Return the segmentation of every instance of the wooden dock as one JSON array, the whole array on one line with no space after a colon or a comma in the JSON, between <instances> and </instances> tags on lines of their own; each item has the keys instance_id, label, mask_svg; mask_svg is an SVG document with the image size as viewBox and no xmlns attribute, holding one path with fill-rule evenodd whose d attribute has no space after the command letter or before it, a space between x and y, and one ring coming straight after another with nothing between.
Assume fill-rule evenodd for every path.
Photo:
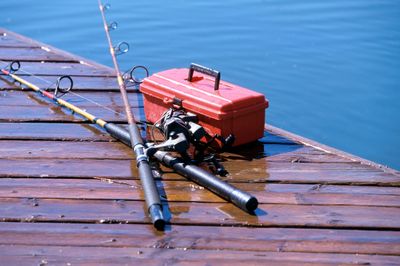
<instances>
[{"instance_id":1,"label":"wooden dock","mask_svg":"<svg viewBox=\"0 0 400 266\"><path fill-rule=\"evenodd\" d=\"M164 233L154 230L144 210L143 194L131 150L112 139L100 129L28 90L22 90L5 76L0 77L0 265L211 265L265 265L269 264L290 265L400 265L400 174L396 171L336 150L270 126L266 126L265 137L256 144L222 155L224 165L230 173L226 180L255 195L261 203L255 215L247 214L199 186L164 168L157 182L162 197L166 199L164 208L170 222ZM63 98L109 121L124 122L123 109L116 82L111 69L4 30L0 28L0 61L21 60L22 70L38 75L40 79L19 71L25 78L46 89L60 74L73 76L75 92L120 113L111 112L69 93ZM130 95L135 115L143 118L141 95L132 89Z\"/></svg>"}]
</instances>

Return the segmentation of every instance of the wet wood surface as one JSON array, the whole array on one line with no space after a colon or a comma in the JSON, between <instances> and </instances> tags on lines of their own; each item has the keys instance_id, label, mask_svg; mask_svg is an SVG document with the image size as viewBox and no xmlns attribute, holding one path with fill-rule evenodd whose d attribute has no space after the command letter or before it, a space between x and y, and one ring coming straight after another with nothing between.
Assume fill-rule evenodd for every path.
<instances>
[{"instance_id":1,"label":"wet wood surface","mask_svg":"<svg viewBox=\"0 0 400 266\"><path fill-rule=\"evenodd\" d=\"M254 214L247 214L204 188L162 166L155 172L168 224L164 232L153 230L144 209L143 191L138 176L132 151L80 117L41 97L4 76L0 76L0 257L3 265L53 265L113 265L117 264L144 265L264 265L271 263L282 265L336 265L340 264L383 265L400 265L400 173L270 126L266 128L265 136L256 143L221 154L220 159L230 174L222 179L256 196L261 204ZM66 94L64 99L108 121L124 123L125 117L113 70L0 28L0 61L21 60L21 76L43 88L54 88L54 81L61 75L72 75L76 94ZM143 103L140 93L131 87L129 95L133 111L140 121L144 120Z\"/></svg>"}]
</instances>

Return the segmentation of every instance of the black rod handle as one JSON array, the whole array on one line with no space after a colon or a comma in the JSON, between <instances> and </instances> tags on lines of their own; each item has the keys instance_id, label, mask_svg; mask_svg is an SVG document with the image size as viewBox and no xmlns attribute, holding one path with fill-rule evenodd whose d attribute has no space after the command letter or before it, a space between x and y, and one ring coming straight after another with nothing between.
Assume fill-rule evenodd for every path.
<instances>
[{"instance_id":1,"label":"black rod handle","mask_svg":"<svg viewBox=\"0 0 400 266\"><path fill-rule=\"evenodd\" d=\"M189 179L213 192L219 196L233 203L240 208L245 211L252 213L257 209L258 205L258 201L255 197L248 193L240 190L230 184L219 179L215 176L201 168L195 165L185 163L180 159L174 157L163 151L159 151L154 154L154 156L157 160L163 163L167 166L174 169L178 173Z\"/></svg>"},{"instance_id":2,"label":"black rod handle","mask_svg":"<svg viewBox=\"0 0 400 266\"><path fill-rule=\"evenodd\" d=\"M193 63L190 66L188 74L188 81L191 82L192 80L194 71L209 75L215 78L214 90L218 90L220 82L221 74L219 71L197 64Z\"/></svg>"},{"instance_id":3,"label":"black rod handle","mask_svg":"<svg viewBox=\"0 0 400 266\"><path fill-rule=\"evenodd\" d=\"M148 212L153 224L156 229L160 230L164 229L165 224L165 220L163 216L162 210L162 206L157 188L151 170L142 140L140 134L138 127L135 125L130 125L128 129L132 132L130 133L124 129L114 124L110 123L106 123L104 126L105 130L112 136L117 139L118 139L128 146L132 146L135 145L134 148L139 175L143 189L146 203L148 208ZM130 134L135 138L132 144Z\"/></svg>"}]
</instances>

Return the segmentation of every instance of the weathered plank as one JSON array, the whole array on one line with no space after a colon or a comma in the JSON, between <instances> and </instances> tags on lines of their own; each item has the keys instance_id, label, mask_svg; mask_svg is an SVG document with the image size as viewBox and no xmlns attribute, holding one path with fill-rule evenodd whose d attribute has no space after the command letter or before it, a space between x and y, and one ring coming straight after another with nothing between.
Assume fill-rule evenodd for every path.
<instances>
[{"instance_id":1,"label":"weathered plank","mask_svg":"<svg viewBox=\"0 0 400 266\"><path fill-rule=\"evenodd\" d=\"M34 92L8 91L0 92L0 120L8 122L22 122L37 121L52 122L56 121L73 122L79 122L84 119L78 115L74 115L70 110L60 107L50 100L41 96ZM103 93L95 93L92 97L88 97L87 93L71 93L63 97L63 99L89 112L110 122L126 122L125 114L119 94L107 92ZM136 93L129 93L129 99L133 102L138 104L132 104L132 111L138 118L142 116L142 99L140 94Z\"/></svg>"},{"instance_id":2,"label":"weathered plank","mask_svg":"<svg viewBox=\"0 0 400 266\"><path fill-rule=\"evenodd\" d=\"M1 140L0 141L1 148L0 151L0 158L25 158L29 159L38 158L45 158L54 159L58 158L71 159L79 158L84 159L121 159L132 158L125 152L122 154L117 151L121 149L121 144L113 142L102 143L100 142L91 142L39 141L2 140ZM346 160L331 154L325 154L313 148L298 145L267 144L262 148L266 151L262 153L255 153L254 156L260 156L267 157L266 160L271 161L298 162L299 158L304 162L326 162L330 163L337 162L350 162ZM241 154L225 153L221 156L225 160L234 157L236 161L241 160L246 160L246 157L241 157ZM123 121L123 119L113 117L106 121ZM64 118L59 115L59 119ZM123 150L129 150L127 147Z\"/></svg>"},{"instance_id":3,"label":"weathered plank","mask_svg":"<svg viewBox=\"0 0 400 266\"><path fill-rule=\"evenodd\" d=\"M262 160L271 161L281 161L297 163L354 163L350 160L333 154L322 152L316 148L297 144L283 142L279 144L279 140L271 139L268 144L268 139L264 138L263 142L257 142L252 145L249 145L242 150L234 150L226 152L220 155L223 161L237 161L241 160L250 161L260 161L262 164Z\"/></svg>"},{"instance_id":4,"label":"weathered plank","mask_svg":"<svg viewBox=\"0 0 400 266\"><path fill-rule=\"evenodd\" d=\"M6 35L8 38L23 42L23 43L27 44L28 47L32 47L34 48L38 47L43 48L46 50L49 50L56 54L61 55L67 58L72 58L78 62L83 62L88 65L90 65L99 68L108 68L98 63L76 55L67 52L63 50L61 50L49 45L26 37L17 33L6 30L7 29L0 28L0 35ZM70 61L65 61L65 63L66 63Z\"/></svg>"},{"instance_id":5,"label":"weathered plank","mask_svg":"<svg viewBox=\"0 0 400 266\"><path fill-rule=\"evenodd\" d=\"M242 165L234 161L228 161L224 162L224 166L231 174L230 179L237 180L247 180L253 182L263 182L267 181L312 183L315 182L320 183L343 184L358 184L381 185L387 185L400 186L400 177L395 175L357 163L345 164L329 163L331 164L292 162L294 163L276 162L271 162L259 160L254 160Z\"/></svg>"},{"instance_id":6,"label":"weathered plank","mask_svg":"<svg viewBox=\"0 0 400 266\"><path fill-rule=\"evenodd\" d=\"M82 125L78 124L74 125L62 123L10 123L4 123L0 123L0 139L27 139L35 141L36 140L54 140L73 141L77 140L100 141L104 141L104 137L101 130L97 130L93 125ZM256 144L256 150L261 151L264 144L278 144L299 145L294 143L288 143L288 141L282 138L276 138L272 135L267 133L261 144ZM92 134L90 138L88 138L86 129L82 131L82 128L86 128L93 129L97 134ZM140 121L144 121L144 115L142 112L137 119ZM237 153L242 156L247 156L240 151ZM111 140L113 138L109 137L107 141ZM13 132L16 135L13 137Z\"/></svg>"},{"instance_id":7,"label":"weathered plank","mask_svg":"<svg viewBox=\"0 0 400 266\"><path fill-rule=\"evenodd\" d=\"M0 106L0 122L55 122L59 123L68 122L75 122L79 123L89 121L65 108L61 108L60 106L49 103L44 106L42 105L37 105L29 107L27 106ZM126 118L122 108L115 108L115 112L102 108L104 107L95 106L90 108L80 107L92 114L109 122L122 123L126 123ZM132 107L131 109L135 117L140 117L142 110L138 107Z\"/></svg>"},{"instance_id":8,"label":"weathered plank","mask_svg":"<svg viewBox=\"0 0 400 266\"><path fill-rule=\"evenodd\" d=\"M256 196L260 203L276 204L315 205L339 205L400 207L400 188L392 187L350 186L338 186L330 185L326 186L297 184L273 184L251 183L234 183L235 186ZM25 198L90 199L141 200L143 195L141 184L138 180L129 180L121 181L105 178L96 180L92 179L49 179L45 178L31 179L22 178L18 179L2 178L0 182L0 197L11 198ZM171 201L190 202L225 202L224 200L200 186L188 181L172 181L164 180L156 182L162 198Z\"/></svg>"},{"instance_id":9,"label":"weathered plank","mask_svg":"<svg viewBox=\"0 0 400 266\"><path fill-rule=\"evenodd\" d=\"M64 95L61 97L65 100L80 107L96 107L103 106L111 109L116 112L119 112L113 109L123 109L123 103L119 92L81 92L77 93L73 92ZM50 107L54 106L54 102L43 97L33 91L23 90L14 90L12 91L4 91L0 92L0 106L19 107L28 107L33 108L37 106L46 106ZM143 108L143 102L142 95L136 91L131 91L128 94L129 101L132 103L132 107L139 107Z\"/></svg>"},{"instance_id":10,"label":"weathered plank","mask_svg":"<svg viewBox=\"0 0 400 266\"><path fill-rule=\"evenodd\" d=\"M9 61L16 60L24 61L47 62L57 62L76 63L80 63L76 58L70 57L53 52L49 49L38 48L34 47L24 48L19 48L13 47L11 48L3 47L0 50L0 60L5 60Z\"/></svg>"},{"instance_id":11,"label":"weathered plank","mask_svg":"<svg viewBox=\"0 0 400 266\"><path fill-rule=\"evenodd\" d=\"M104 68L100 68L78 62L78 63L52 62L26 62L20 62L20 69L14 73L24 78L33 75L42 76L46 76L46 78L53 79L51 76L59 76L68 75L76 77L78 76L95 77L110 77L116 79L114 72L110 69L105 67ZM6 64L2 63L2 68ZM0 40L0 48L2 44ZM8 63L11 61L3 61Z\"/></svg>"},{"instance_id":12,"label":"weathered plank","mask_svg":"<svg viewBox=\"0 0 400 266\"><path fill-rule=\"evenodd\" d=\"M261 251L325 253L397 255L400 253L400 232L349 230L299 229L291 228L259 228L255 230L251 228L237 227L189 226L174 225L171 229L161 233L155 231L150 225L140 224L83 224L13 223L1 223L0 230L0 245L72 246L81 247L85 246L102 247L134 247L203 250L217 250Z\"/></svg>"},{"instance_id":13,"label":"weathered plank","mask_svg":"<svg viewBox=\"0 0 400 266\"><path fill-rule=\"evenodd\" d=\"M0 254L4 257L4 261L12 264L17 263L30 264L73 265L77 264L86 265L117 265L121 264L128 265L264 265L268 264L279 265L291 265L295 264L306 265L348 265L352 264L361 265L397 265L398 256L369 255L347 254L330 254L283 252L259 252L237 251L211 250L176 249L154 248L123 248L101 247L79 247L57 246L4 246Z\"/></svg>"},{"instance_id":14,"label":"weathered plank","mask_svg":"<svg viewBox=\"0 0 400 266\"><path fill-rule=\"evenodd\" d=\"M0 158L8 158L21 159L25 158L27 159L31 158L63 159L132 159L133 154L131 148L128 147L120 142L77 142L71 141L67 142L61 141L32 141L10 140L0 140Z\"/></svg>"},{"instance_id":15,"label":"weathered plank","mask_svg":"<svg viewBox=\"0 0 400 266\"><path fill-rule=\"evenodd\" d=\"M10 37L11 36L6 33L2 32L0 32L0 48L28 48L39 47L39 45L31 43L28 43L18 39Z\"/></svg>"},{"instance_id":16,"label":"weathered plank","mask_svg":"<svg viewBox=\"0 0 400 266\"><path fill-rule=\"evenodd\" d=\"M52 194L47 194L43 191L50 191L53 189L63 189L67 190L69 187L88 192L98 194L94 197L89 194L84 196L79 192L79 198L124 199L134 199L131 194L135 193L135 189L140 189L140 185L137 180L133 179L129 180L116 180L107 178L101 179L94 178L92 179L65 179L59 178L55 179L47 178L0 178L0 187L2 190L2 197L12 197L16 193L15 197L29 197L28 195L22 194L24 189L37 188L32 197L53 197ZM267 197L269 193L308 193L312 195L321 194L347 194L356 196L363 195L368 195L372 197L379 195L400 196L400 187L366 186L333 185L291 184L267 183L241 183L234 182L235 185L245 190L257 192ZM203 190L200 186L195 185L191 182L165 180L157 181L160 188L185 192L193 192L194 201L199 201L196 196L197 190ZM57 197L64 198L74 197L75 193L74 189L67 192L60 193ZM110 196L114 193L120 193L121 197ZM109 194L103 193L110 189ZM209 199L211 202L215 199ZM46 185L51 184L51 186Z\"/></svg>"},{"instance_id":17,"label":"weathered plank","mask_svg":"<svg viewBox=\"0 0 400 266\"><path fill-rule=\"evenodd\" d=\"M320 205L316 206L308 205L260 204L254 215L247 214L231 204L226 203L169 202L164 208L168 215L172 224L209 225L264 226L322 228L346 228L369 229L376 228L394 230L400 229L400 215L399 208L389 207L343 206ZM141 201L99 200L84 200L13 198L0 198L0 221L9 221L50 222L76 222L99 223L105 222L122 223L150 223L149 219L145 213L145 204Z\"/></svg>"},{"instance_id":18,"label":"weathered plank","mask_svg":"<svg viewBox=\"0 0 400 266\"><path fill-rule=\"evenodd\" d=\"M89 124L83 124L79 123L73 124L63 124L59 123L55 124L49 123L8 123L2 122L0 125L0 139L15 139L38 140L51 140L96 141L109 141L114 140L109 135L96 126Z\"/></svg>"},{"instance_id":19,"label":"weathered plank","mask_svg":"<svg viewBox=\"0 0 400 266\"><path fill-rule=\"evenodd\" d=\"M385 172L393 174L400 177L400 173L399 171L377 163L368 160L354 155L317 142L301 136L292 133L268 124L265 126L265 130L277 136L280 136L291 140L294 142L308 146L316 147L321 150L327 153L332 153L337 155L343 157L370 167L370 169L379 169Z\"/></svg>"},{"instance_id":20,"label":"weathered plank","mask_svg":"<svg viewBox=\"0 0 400 266\"><path fill-rule=\"evenodd\" d=\"M74 83L73 89L83 91L94 91L92 90L101 91L119 91L118 86L115 78L109 77L94 77L76 76L72 76ZM37 77L29 76L24 76L24 79L32 83L41 88L47 88L49 87L54 88L54 83L58 77L52 76L40 76L40 81ZM0 90L20 90L20 87L14 83L10 80L0 75Z\"/></svg>"},{"instance_id":21,"label":"weathered plank","mask_svg":"<svg viewBox=\"0 0 400 266\"><path fill-rule=\"evenodd\" d=\"M7 32L0 28L0 48L31 48L36 47L36 48L40 47L39 45L32 42L23 41L23 40L16 38Z\"/></svg>"},{"instance_id":22,"label":"weathered plank","mask_svg":"<svg viewBox=\"0 0 400 266\"><path fill-rule=\"evenodd\" d=\"M312 163L264 162L258 162L259 167L253 166L255 162L240 161L234 162L227 161L223 163L230 175L224 179L229 181L244 182L282 182L291 183L358 184L399 186L400 182L399 177L378 170L373 172L358 164L352 164L332 163L328 164ZM58 177L81 178L103 177L112 178L128 179L137 177L137 172L134 160L82 159L56 159L52 160L44 159L0 159L0 177ZM162 178L170 180L182 179L183 178L173 173L164 173ZM266 168L259 168L262 163L266 164Z\"/></svg>"}]
</instances>

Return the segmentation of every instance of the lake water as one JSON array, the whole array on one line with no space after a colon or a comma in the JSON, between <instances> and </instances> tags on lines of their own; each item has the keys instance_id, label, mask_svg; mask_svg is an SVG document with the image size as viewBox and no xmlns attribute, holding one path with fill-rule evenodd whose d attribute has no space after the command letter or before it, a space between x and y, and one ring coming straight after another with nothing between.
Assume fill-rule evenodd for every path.
<instances>
[{"instance_id":1,"label":"lake water","mask_svg":"<svg viewBox=\"0 0 400 266\"><path fill-rule=\"evenodd\" d=\"M142 64L147 65L152 73L173 67L187 67L192 61L220 70L224 79L266 94L271 106L267 112L267 123L400 170L400 1L372 0L301 1L295 0L280 1L246 0L216 1L209 0L195 1L184 0L122 1L110 0L112 7L108 14L109 19L118 21L120 28L112 33L115 41L128 41L131 45L131 51L119 59L122 69L128 69L131 65ZM79 55L112 66L96 1L72 0L68 1L32 0L0 1L0 26Z\"/></svg>"}]
</instances>

